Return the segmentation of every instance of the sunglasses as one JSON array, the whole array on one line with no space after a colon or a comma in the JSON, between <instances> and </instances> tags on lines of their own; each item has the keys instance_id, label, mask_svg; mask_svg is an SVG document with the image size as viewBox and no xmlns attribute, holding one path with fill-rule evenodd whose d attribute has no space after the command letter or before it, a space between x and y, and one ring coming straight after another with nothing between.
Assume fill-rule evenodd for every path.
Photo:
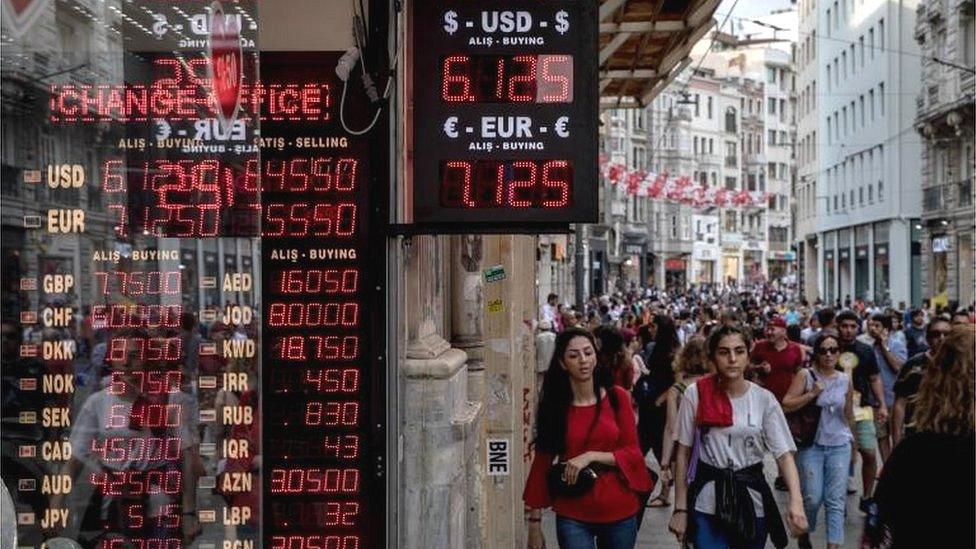
<instances>
[{"instance_id":1,"label":"sunglasses","mask_svg":"<svg viewBox=\"0 0 976 549\"><path fill-rule=\"evenodd\" d=\"M829 355L838 354L841 352L840 351L839 347L822 347L820 350L820 354Z\"/></svg>"}]
</instances>

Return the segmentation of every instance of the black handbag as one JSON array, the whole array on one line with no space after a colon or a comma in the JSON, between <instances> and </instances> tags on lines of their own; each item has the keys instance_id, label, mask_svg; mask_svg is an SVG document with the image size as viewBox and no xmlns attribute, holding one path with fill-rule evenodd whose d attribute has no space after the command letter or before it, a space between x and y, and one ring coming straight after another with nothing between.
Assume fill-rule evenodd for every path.
<instances>
[{"instance_id":1,"label":"black handbag","mask_svg":"<svg viewBox=\"0 0 976 549\"><path fill-rule=\"evenodd\" d=\"M549 470L547 480L550 496L553 498L574 498L579 497L589 492L593 487L599 475L593 466L588 466L580 470L575 483L571 485L563 480L563 474L567 464L564 462L553 464Z\"/></svg>"},{"instance_id":2,"label":"black handbag","mask_svg":"<svg viewBox=\"0 0 976 549\"><path fill-rule=\"evenodd\" d=\"M786 414L787 423L797 448L806 448L814 444L822 410L816 403L816 398L798 410ZM817 381L812 369L808 370L810 377L811 385Z\"/></svg>"}]
</instances>

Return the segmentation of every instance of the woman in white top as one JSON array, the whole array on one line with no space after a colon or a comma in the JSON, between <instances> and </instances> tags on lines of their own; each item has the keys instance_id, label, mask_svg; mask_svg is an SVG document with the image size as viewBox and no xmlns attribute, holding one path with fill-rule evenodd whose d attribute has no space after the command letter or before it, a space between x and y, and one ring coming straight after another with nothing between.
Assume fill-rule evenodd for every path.
<instances>
[{"instance_id":1,"label":"woman in white top","mask_svg":"<svg viewBox=\"0 0 976 549\"><path fill-rule=\"evenodd\" d=\"M817 429L811 444L798 450L797 460L801 474L804 505L809 522L810 530L814 530L820 506L825 506L827 549L837 549L844 544L844 529L847 473L853 438L851 427L854 423L852 382L849 375L836 369L841 350L838 333L826 329L818 335L813 344L813 368L798 371L783 400L783 409L789 412L796 411L812 403L821 409ZM813 548L808 535L802 535L798 544L801 549Z\"/></svg>"},{"instance_id":2,"label":"woman in white top","mask_svg":"<svg viewBox=\"0 0 976 549\"><path fill-rule=\"evenodd\" d=\"M773 453L789 491L787 521L795 535L804 532L807 526L796 467L793 458L795 447L781 407L770 392L746 380L743 376L749 362L749 336L736 326L723 326L710 335L707 346L708 354L718 373L700 379L684 392L678 414L677 433L678 450L675 459L675 505L669 528L682 543L688 542L698 549L759 549L764 547L768 535L776 547L785 547L788 540L775 500L763 474L763 459L766 452Z\"/></svg>"}]
</instances>

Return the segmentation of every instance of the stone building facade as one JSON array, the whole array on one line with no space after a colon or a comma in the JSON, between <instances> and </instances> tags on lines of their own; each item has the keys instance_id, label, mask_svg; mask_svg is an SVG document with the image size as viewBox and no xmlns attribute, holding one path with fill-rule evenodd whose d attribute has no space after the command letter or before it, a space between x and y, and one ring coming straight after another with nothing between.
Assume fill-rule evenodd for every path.
<instances>
[{"instance_id":1,"label":"stone building facade","mask_svg":"<svg viewBox=\"0 0 976 549\"><path fill-rule=\"evenodd\" d=\"M919 234L921 263L921 294L939 304L957 303L963 307L974 303L974 261L976 218L973 201L974 159L974 126L976 79L973 70L976 63L973 2L926 0L918 5L914 34L923 55L921 63L922 88L918 97L915 125L922 139L922 206L921 223L914 228Z\"/></svg>"}]
</instances>

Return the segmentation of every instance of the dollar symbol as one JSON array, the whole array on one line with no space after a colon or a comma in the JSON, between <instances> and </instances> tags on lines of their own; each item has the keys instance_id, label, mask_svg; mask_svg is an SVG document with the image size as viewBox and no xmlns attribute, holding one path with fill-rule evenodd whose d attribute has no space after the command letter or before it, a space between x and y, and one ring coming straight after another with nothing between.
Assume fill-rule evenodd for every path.
<instances>
[{"instance_id":1,"label":"dollar symbol","mask_svg":"<svg viewBox=\"0 0 976 549\"><path fill-rule=\"evenodd\" d=\"M569 28L568 13L564 10L560 10L555 17L556 23L555 27L557 31L561 34L565 34Z\"/></svg>"},{"instance_id":2,"label":"dollar symbol","mask_svg":"<svg viewBox=\"0 0 976 549\"><path fill-rule=\"evenodd\" d=\"M453 35L457 31L458 27L457 19L457 13L452 10L445 13L444 18L445 22L444 27L445 31Z\"/></svg>"}]
</instances>

